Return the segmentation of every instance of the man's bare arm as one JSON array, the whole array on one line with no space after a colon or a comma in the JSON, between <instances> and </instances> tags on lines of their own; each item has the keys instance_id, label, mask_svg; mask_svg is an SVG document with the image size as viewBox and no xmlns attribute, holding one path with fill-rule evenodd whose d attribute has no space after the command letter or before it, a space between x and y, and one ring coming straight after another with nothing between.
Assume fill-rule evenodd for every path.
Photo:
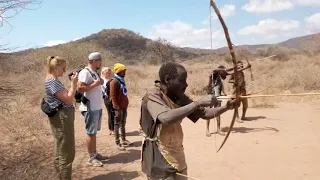
<instances>
[{"instance_id":1,"label":"man's bare arm","mask_svg":"<svg viewBox=\"0 0 320 180\"><path fill-rule=\"evenodd\" d=\"M175 123L188 116L193 113L193 112L197 110L198 107L196 103L194 102L191 103L185 106L178 108L170 110L169 110L160 114L159 115L157 119L163 124L170 124Z\"/></svg>"},{"instance_id":2,"label":"man's bare arm","mask_svg":"<svg viewBox=\"0 0 320 180\"><path fill-rule=\"evenodd\" d=\"M230 109L226 106L228 105L224 105L224 106L213 108L215 107L211 108L206 108L205 110L205 114L200 118L207 120L209 120L218 116L219 116L225 112L229 110Z\"/></svg>"},{"instance_id":3,"label":"man's bare arm","mask_svg":"<svg viewBox=\"0 0 320 180\"><path fill-rule=\"evenodd\" d=\"M231 68L226 69L227 73L229 71L232 71L234 68L233 67Z\"/></svg>"},{"instance_id":4,"label":"man's bare arm","mask_svg":"<svg viewBox=\"0 0 320 180\"><path fill-rule=\"evenodd\" d=\"M77 91L80 92L87 92L100 85L100 83L101 85L100 80L95 80L94 82L89 85L85 84L87 83L82 82L78 82L77 87Z\"/></svg>"},{"instance_id":5,"label":"man's bare arm","mask_svg":"<svg viewBox=\"0 0 320 180\"><path fill-rule=\"evenodd\" d=\"M229 79L228 83L235 83L234 76L235 75L231 75L230 79Z\"/></svg>"},{"instance_id":6,"label":"man's bare arm","mask_svg":"<svg viewBox=\"0 0 320 180\"><path fill-rule=\"evenodd\" d=\"M212 84L212 79L210 74L208 82L208 88L210 88Z\"/></svg>"},{"instance_id":7,"label":"man's bare arm","mask_svg":"<svg viewBox=\"0 0 320 180\"><path fill-rule=\"evenodd\" d=\"M238 72L241 72L251 67L251 65L248 65L248 66L238 70ZM233 71L232 73L228 73L228 75L233 75L234 73Z\"/></svg>"},{"instance_id":8,"label":"man's bare arm","mask_svg":"<svg viewBox=\"0 0 320 180\"><path fill-rule=\"evenodd\" d=\"M235 108L236 106L236 100L229 100L226 104L226 105L219 107L213 108L215 107L209 108L205 108L205 114L200 118L207 120L209 120L216 117L221 115L222 114L227 111Z\"/></svg>"}]
</instances>

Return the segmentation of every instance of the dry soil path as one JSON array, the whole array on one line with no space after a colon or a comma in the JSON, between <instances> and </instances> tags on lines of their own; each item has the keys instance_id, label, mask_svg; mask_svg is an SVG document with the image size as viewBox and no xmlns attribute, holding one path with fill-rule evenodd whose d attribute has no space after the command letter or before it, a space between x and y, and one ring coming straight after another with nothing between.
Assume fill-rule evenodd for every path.
<instances>
[{"instance_id":1,"label":"dry soil path","mask_svg":"<svg viewBox=\"0 0 320 180\"><path fill-rule=\"evenodd\" d=\"M249 120L242 123L235 123L234 129L230 135L225 145L219 153L216 153L216 149L221 143L224 137L219 135L212 134L209 138L205 136L205 122L201 119L195 124L187 120L183 121L184 139L185 152L189 169L189 175L204 180L218 179L221 180L282 180L286 179L291 180L320 180L320 172L320 103L305 103L301 104L293 103L278 104L276 108L256 109L248 109L248 113ZM127 139L133 142L133 146L128 148L126 152L120 152L116 150L113 136L108 136L105 110L104 112L102 130L99 132L97 141L98 145L98 149L101 153L110 156L110 160L105 162L103 167L93 168L86 165L87 156L85 144L85 135L83 118L77 112L77 119L75 123L77 145L75 158L73 179L109 180L136 179L146 179L140 171L140 154L141 138L138 133L138 123L139 113L138 108L130 108L128 113L127 128ZM232 113L227 111L222 117L223 122L222 127L229 126ZM215 131L215 124L211 123L212 132Z\"/></svg>"}]
</instances>

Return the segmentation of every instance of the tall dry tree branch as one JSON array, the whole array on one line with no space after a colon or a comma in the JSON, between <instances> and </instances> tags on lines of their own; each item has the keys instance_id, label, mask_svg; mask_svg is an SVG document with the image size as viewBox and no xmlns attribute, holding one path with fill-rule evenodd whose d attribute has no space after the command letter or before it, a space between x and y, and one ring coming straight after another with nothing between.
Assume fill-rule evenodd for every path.
<instances>
[{"instance_id":1,"label":"tall dry tree branch","mask_svg":"<svg viewBox=\"0 0 320 180\"><path fill-rule=\"evenodd\" d=\"M6 24L11 27L8 33L10 33L13 27L10 23L9 20L19 14L21 11L26 9L31 10L31 8L27 8L28 6L35 5L40 5L42 2L42 0L0 0L0 28L4 27L5 23ZM1 45L0 43L0 50L3 51L7 51L10 49L5 47L7 47L7 45Z\"/></svg>"},{"instance_id":2,"label":"tall dry tree branch","mask_svg":"<svg viewBox=\"0 0 320 180\"><path fill-rule=\"evenodd\" d=\"M0 0L0 26L1 28L4 24L5 23L9 24L11 26L7 19L9 19L14 17L22 11L22 10L27 9L27 6L34 4L39 4L43 1L39 0Z\"/></svg>"}]
</instances>

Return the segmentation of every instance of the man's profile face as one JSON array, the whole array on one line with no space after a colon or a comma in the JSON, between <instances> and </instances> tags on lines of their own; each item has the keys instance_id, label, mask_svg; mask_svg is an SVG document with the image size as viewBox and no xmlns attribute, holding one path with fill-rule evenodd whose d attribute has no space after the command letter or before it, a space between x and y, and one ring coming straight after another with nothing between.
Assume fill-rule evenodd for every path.
<instances>
[{"instance_id":1,"label":"man's profile face","mask_svg":"<svg viewBox=\"0 0 320 180\"><path fill-rule=\"evenodd\" d=\"M185 92L187 87L188 87L187 80L187 72L184 68L178 67L177 68L177 76L171 79L170 78L169 85L169 91L177 97L181 97Z\"/></svg>"},{"instance_id":2,"label":"man's profile face","mask_svg":"<svg viewBox=\"0 0 320 180\"><path fill-rule=\"evenodd\" d=\"M98 70L101 68L101 63L102 65L101 60L96 60L93 62L93 65L97 71Z\"/></svg>"},{"instance_id":3,"label":"man's profile face","mask_svg":"<svg viewBox=\"0 0 320 180\"><path fill-rule=\"evenodd\" d=\"M126 69L122 71L117 74L121 77L125 77L126 73Z\"/></svg>"}]
</instances>

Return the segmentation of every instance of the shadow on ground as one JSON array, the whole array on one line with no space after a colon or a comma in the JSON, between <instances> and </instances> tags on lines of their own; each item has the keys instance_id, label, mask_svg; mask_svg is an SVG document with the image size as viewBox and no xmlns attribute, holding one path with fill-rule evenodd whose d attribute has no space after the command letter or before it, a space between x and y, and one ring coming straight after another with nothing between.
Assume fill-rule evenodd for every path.
<instances>
[{"instance_id":1,"label":"shadow on ground","mask_svg":"<svg viewBox=\"0 0 320 180\"><path fill-rule=\"evenodd\" d=\"M139 132L137 131L130 131L132 132L128 132L127 131L126 136L139 136Z\"/></svg>"},{"instance_id":2,"label":"shadow on ground","mask_svg":"<svg viewBox=\"0 0 320 180\"><path fill-rule=\"evenodd\" d=\"M139 159L140 159L141 151L139 150L130 149L125 151L124 151L120 153L110 157L110 159L102 163L107 164L111 164L120 163L122 164L131 163Z\"/></svg>"},{"instance_id":3,"label":"shadow on ground","mask_svg":"<svg viewBox=\"0 0 320 180\"><path fill-rule=\"evenodd\" d=\"M277 129L272 127L256 128L239 127L238 127L233 127L232 130L232 132L237 133L247 133L256 132L267 131L271 131L275 133L277 133L280 131ZM220 129L224 132L228 132L229 127L223 127L225 128Z\"/></svg>"},{"instance_id":4,"label":"shadow on ground","mask_svg":"<svg viewBox=\"0 0 320 180\"><path fill-rule=\"evenodd\" d=\"M247 117L242 121L254 121L262 119L266 119L266 117L264 116L256 116L252 117Z\"/></svg>"},{"instance_id":5,"label":"shadow on ground","mask_svg":"<svg viewBox=\"0 0 320 180\"><path fill-rule=\"evenodd\" d=\"M137 142L133 142L130 146L131 147L141 147L142 143L142 141L136 141ZM142 138L140 139L142 140Z\"/></svg>"},{"instance_id":6,"label":"shadow on ground","mask_svg":"<svg viewBox=\"0 0 320 180\"><path fill-rule=\"evenodd\" d=\"M138 172L136 171L129 172L119 171L114 171L116 172L111 172L107 174L105 174L99 175L91 178L85 179L88 180L130 180L136 178L140 176Z\"/></svg>"}]
</instances>

